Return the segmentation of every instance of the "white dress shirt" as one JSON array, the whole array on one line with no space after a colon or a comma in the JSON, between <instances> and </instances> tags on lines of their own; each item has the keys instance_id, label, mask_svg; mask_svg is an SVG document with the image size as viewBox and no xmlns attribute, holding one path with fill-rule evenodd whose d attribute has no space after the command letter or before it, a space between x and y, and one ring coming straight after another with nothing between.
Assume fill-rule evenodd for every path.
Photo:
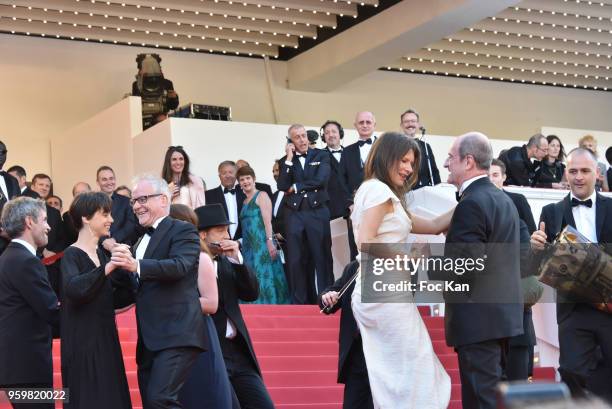
<instances>
[{"instance_id":1,"label":"white dress shirt","mask_svg":"<svg viewBox=\"0 0 612 409\"><path fill-rule=\"evenodd\" d=\"M359 147L362 166L362 168L365 164L367 160L370 151L374 142L375 142L376 138L375 136L371 136L372 144L370 144L366 143Z\"/></svg>"},{"instance_id":2,"label":"white dress shirt","mask_svg":"<svg viewBox=\"0 0 612 409\"><path fill-rule=\"evenodd\" d=\"M227 321L225 337L228 339L234 339L237 334L237 330L235 326L231 320L227 317ZM243 260L242 256L240 252L238 252L238 261L231 257L226 257L230 262L234 264L243 264ZM218 260L213 260L214 267L216 276L218 278Z\"/></svg>"},{"instance_id":3,"label":"white dress shirt","mask_svg":"<svg viewBox=\"0 0 612 409\"><path fill-rule=\"evenodd\" d=\"M593 192L591 196L584 200L592 200L592 205L590 208L582 205L571 207L576 229L590 241L593 243L597 243L596 222L596 192ZM573 198L580 200L570 193L570 200Z\"/></svg>"},{"instance_id":4,"label":"white dress shirt","mask_svg":"<svg viewBox=\"0 0 612 409\"><path fill-rule=\"evenodd\" d=\"M32 255L36 257L36 250L31 244L24 240L18 239L12 239L11 242L18 243L25 247Z\"/></svg>"},{"instance_id":5,"label":"white dress shirt","mask_svg":"<svg viewBox=\"0 0 612 409\"><path fill-rule=\"evenodd\" d=\"M2 191L2 193L8 202L10 200L7 187L5 178L2 176L0 176L0 188Z\"/></svg>"},{"instance_id":6,"label":"white dress shirt","mask_svg":"<svg viewBox=\"0 0 612 409\"><path fill-rule=\"evenodd\" d=\"M480 179L488 177L488 175L484 174L486 175L480 175L469 179L463 182L463 183L459 191L459 196L461 196L467 187L477 180Z\"/></svg>"},{"instance_id":7,"label":"white dress shirt","mask_svg":"<svg viewBox=\"0 0 612 409\"><path fill-rule=\"evenodd\" d=\"M237 230L238 226L238 218L237 201L237 197L236 192L232 194L229 192L224 193L224 197L228 211L228 218L233 224L229 225L230 238L233 238ZM239 187L234 187L235 190L239 189ZM221 186L222 191L224 188L224 186Z\"/></svg>"},{"instance_id":8,"label":"white dress shirt","mask_svg":"<svg viewBox=\"0 0 612 409\"><path fill-rule=\"evenodd\" d=\"M144 258L145 253L151 238L151 237L147 232L142 238L139 243L135 253L135 257L138 261L137 271L137 275L140 276L140 265L139 261ZM156 229L161 222L166 216L165 216L158 219L153 223L152 227Z\"/></svg>"}]
</instances>

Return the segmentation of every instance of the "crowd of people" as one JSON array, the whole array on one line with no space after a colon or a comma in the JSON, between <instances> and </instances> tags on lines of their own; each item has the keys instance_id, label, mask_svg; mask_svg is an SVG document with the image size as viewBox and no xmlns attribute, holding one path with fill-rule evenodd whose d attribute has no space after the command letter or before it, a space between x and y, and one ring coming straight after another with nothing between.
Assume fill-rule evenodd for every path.
<instances>
[{"instance_id":1,"label":"crowd of people","mask_svg":"<svg viewBox=\"0 0 612 409\"><path fill-rule=\"evenodd\" d=\"M450 379L437 357L413 297L400 303L372 302L362 293L367 274L361 267L364 244L405 244L410 234L446 234L445 258L478 257L489 243L504 244L516 254L493 252L480 276L435 270L428 271L430 279L467 282L472 288L463 294L446 293L446 341L458 354L464 408L496 408L495 386L501 379L526 380L532 374L534 337L531 309L539 297L527 295L525 285L538 288L534 267L545 246L568 223L612 254L612 201L597 192L609 190L612 171L597 159L597 141L587 134L567 155L558 136L533 135L526 144L501 152L496 160L487 136L474 132L456 137L443 164L449 171L448 182L458 187L458 206L435 218L422 218L408 211L407 192L442 182L431 146L417 135L424 132L417 111L410 109L400 115L401 132L375 133L376 121L372 112L358 112L354 124L360 140L343 148L344 129L337 121L325 121L319 134L327 147L318 150L302 124L289 126L284 156L272 164L277 189L257 181L254 169L244 159L223 161L218 165L219 185L207 190L205 180L192 173L190 157L182 146L169 146L159 175L139 175L130 187L117 185L115 172L109 165L100 166L96 174L97 189L82 181L74 184L70 209L64 212L63 200L54 194L51 176L36 173L28 185L26 170L17 165L0 174L2 236L0 240L0 371L0 387L52 387L51 336L61 337L62 381L71 392L67 408L131 408L131 403L114 315L136 306L138 380L144 408L273 408L238 304L319 304L328 314L342 308L338 381L345 384L344 408L447 408L450 397ZM594 392L609 398L610 379L592 374L612 370L612 330L610 314L580 302L559 305L560 373L576 397ZM502 189L509 185L571 190L561 203L546 206L537 227L525 197ZM346 218L352 260L338 280L333 277L330 221ZM479 294L505 294L507 302L475 302ZM7 147L0 141L0 170L6 161ZM354 280L346 296L340 297L339 289ZM612 164L612 150L608 148L605 155Z\"/></svg>"}]
</instances>

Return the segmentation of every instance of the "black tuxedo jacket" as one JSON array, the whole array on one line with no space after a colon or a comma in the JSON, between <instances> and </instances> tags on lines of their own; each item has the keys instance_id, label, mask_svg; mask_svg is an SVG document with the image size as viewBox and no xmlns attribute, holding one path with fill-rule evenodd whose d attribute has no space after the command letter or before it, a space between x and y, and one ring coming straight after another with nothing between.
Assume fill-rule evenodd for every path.
<instances>
[{"instance_id":1,"label":"black tuxedo jacket","mask_svg":"<svg viewBox=\"0 0 612 409\"><path fill-rule=\"evenodd\" d=\"M219 186L216 188L205 191L205 198L206 204L211 204L218 203L222 205L229 220L229 215L227 206L224 195L222 186ZM246 197L240 186L236 184L235 189L235 197L237 204L237 212L238 216L239 216L244 203ZM237 240L242 237L242 233L241 228L239 221L235 235L230 239Z\"/></svg>"},{"instance_id":2,"label":"black tuxedo jacket","mask_svg":"<svg viewBox=\"0 0 612 409\"><path fill-rule=\"evenodd\" d=\"M417 180L414 189L417 189L426 186L438 185L441 181L439 172L431 146L426 142L425 142L420 139L415 139L417 142L420 150L421 156L420 166ZM429 167L431 163L431 178Z\"/></svg>"},{"instance_id":3,"label":"black tuxedo jacket","mask_svg":"<svg viewBox=\"0 0 612 409\"><path fill-rule=\"evenodd\" d=\"M36 199L40 198L40 196L37 192L33 191L30 187L26 187L26 189L21 193L21 197L22 196L30 197Z\"/></svg>"},{"instance_id":4,"label":"black tuxedo jacket","mask_svg":"<svg viewBox=\"0 0 612 409\"><path fill-rule=\"evenodd\" d=\"M335 313L341 308L342 310L340 322L339 341L339 350L338 383L344 383L346 379L346 366L350 351L353 346L355 340L360 338L360 333L355 320L351 304L351 299L355 283L354 281L349 287L339 302L332 307L329 314ZM319 307L324 308L320 297L325 293L332 291L339 291L350 279L357 271L359 264L357 261L351 261L345 268L341 277L319 295Z\"/></svg>"},{"instance_id":5,"label":"black tuxedo jacket","mask_svg":"<svg viewBox=\"0 0 612 409\"><path fill-rule=\"evenodd\" d=\"M72 219L68 210L62 215L63 227L65 236L65 240L66 246L70 246L71 244L75 243L78 238L78 232L75 227Z\"/></svg>"},{"instance_id":6,"label":"black tuxedo jacket","mask_svg":"<svg viewBox=\"0 0 612 409\"><path fill-rule=\"evenodd\" d=\"M59 312L58 301L49 283L46 270L41 261L20 244L10 243L0 258L0 385L8 385L38 383L52 384L53 379L52 366L52 338L51 325L57 326L59 322Z\"/></svg>"},{"instance_id":7,"label":"black tuxedo jacket","mask_svg":"<svg viewBox=\"0 0 612 409\"><path fill-rule=\"evenodd\" d=\"M364 179L364 165L361 160L360 150L358 141L352 144L344 148L342 166L341 168L343 177L342 176L343 182L351 198L352 198Z\"/></svg>"},{"instance_id":8,"label":"black tuxedo jacket","mask_svg":"<svg viewBox=\"0 0 612 409\"><path fill-rule=\"evenodd\" d=\"M329 161L331 170L329 178L327 191L330 199L328 204L331 220L348 215L348 208L352 201L347 188L345 185L342 169L344 158L344 152L342 153L340 163L335 159L329 148L323 149L328 152L330 157Z\"/></svg>"},{"instance_id":9,"label":"black tuxedo jacket","mask_svg":"<svg viewBox=\"0 0 612 409\"><path fill-rule=\"evenodd\" d=\"M8 197L0 198L0 211L5 203L10 200L21 195L19 184L16 178L6 172L3 169L0 173L0 177L4 178L6 184Z\"/></svg>"},{"instance_id":10,"label":"black tuxedo jacket","mask_svg":"<svg viewBox=\"0 0 612 409\"><path fill-rule=\"evenodd\" d=\"M506 165L507 180L503 183L506 185L529 186L531 187L535 185L535 177L539 166L539 162L532 163L528 156L526 145L511 148L499 155L499 159Z\"/></svg>"},{"instance_id":11,"label":"black tuxedo jacket","mask_svg":"<svg viewBox=\"0 0 612 409\"><path fill-rule=\"evenodd\" d=\"M507 191L503 190L510 198L514 204L518 212L519 217L526 225L530 235L536 230L535 221L534 217L529 204L527 200L524 195L517 193Z\"/></svg>"},{"instance_id":12,"label":"black tuxedo jacket","mask_svg":"<svg viewBox=\"0 0 612 409\"><path fill-rule=\"evenodd\" d=\"M329 199L327 190L327 186L331 170L329 152L317 149L308 149L306 156L304 168L302 166L297 155L294 155L291 166L285 164L286 156L280 160L280 173L277 182L278 189L286 192L290 188L295 185L297 191L287 195L286 206L292 209L298 210L303 200L307 200L311 208L316 208L326 205Z\"/></svg>"},{"instance_id":13,"label":"black tuxedo jacket","mask_svg":"<svg viewBox=\"0 0 612 409\"><path fill-rule=\"evenodd\" d=\"M263 183L256 182L255 185L256 189L259 191L261 191L267 193L269 198L272 199L272 194L273 196L272 190L270 185ZM239 189L240 189L239 185L238 188Z\"/></svg>"},{"instance_id":14,"label":"black tuxedo jacket","mask_svg":"<svg viewBox=\"0 0 612 409\"><path fill-rule=\"evenodd\" d=\"M48 205L46 205L47 217L47 221L51 229L48 235L48 242L46 249L57 253L63 251L66 246L66 237L64 227L64 225L60 211Z\"/></svg>"},{"instance_id":15,"label":"black tuxedo jacket","mask_svg":"<svg viewBox=\"0 0 612 409\"><path fill-rule=\"evenodd\" d=\"M124 243L129 245L133 245L142 233L142 229L140 226L131 206L130 201L127 197L114 193L111 196L112 202L111 215L113 219L113 222L110 229L110 236L115 239L118 243Z\"/></svg>"},{"instance_id":16,"label":"black tuxedo jacket","mask_svg":"<svg viewBox=\"0 0 612 409\"><path fill-rule=\"evenodd\" d=\"M450 346L459 346L523 334L523 306L520 279L520 221L516 208L508 196L485 177L473 182L466 188L456 208L447 234L444 258L449 259L478 259L487 256L484 262L484 270L469 272L459 275L451 271L438 271L430 272L430 278L470 284L470 292L445 292L444 297L446 302L445 325L446 342Z\"/></svg>"},{"instance_id":17,"label":"black tuxedo jacket","mask_svg":"<svg viewBox=\"0 0 612 409\"><path fill-rule=\"evenodd\" d=\"M261 375L261 373L247 328L240 309L239 301L255 301L259 296L259 283L254 273L248 269L246 265L242 264L233 264L224 256L218 257L218 266L217 270L219 299L217 312L212 316L218 335L220 339L225 338L227 327L227 319L229 318L234 325L238 333L246 342L253 363L258 373Z\"/></svg>"},{"instance_id":18,"label":"black tuxedo jacket","mask_svg":"<svg viewBox=\"0 0 612 409\"><path fill-rule=\"evenodd\" d=\"M136 296L136 313L138 328L137 361L140 366L143 362L142 343L149 350L154 352L169 348L192 347L207 349L208 343L197 288L197 279L200 249L199 237L195 228L192 224L173 219L167 216L160 223L151 237L143 258L139 261L140 267L139 287Z\"/></svg>"},{"instance_id":19,"label":"black tuxedo jacket","mask_svg":"<svg viewBox=\"0 0 612 409\"><path fill-rule=\"evenodd\" d=\"M272 228L274 233L280 233L285 239L286 237L285 223L286 205L287 195L285 194L281 200L276 217L274 214L274 208L280 191L278 190L272 195Z\"/></svg>"},{"instance_id":20,"label":"black tuxedo jacket","mask_svg":"<svg viewBox=\"0 0 612 409\"><path fill-rule=\"evenodd\" d=\"M569 193L564 199L559 202L547 205L542 209L540 221L545 223L545 231L549 242L553 241L562 229L569 225L575 228L575 221L573 217L572 210ZM595 223L598 242L604 249L608 255L612 255L612 199L599 194L596 195ZM560 323L569 317L575 308L575 303L571 303L571 298L558 294L557 313L557 321ZM539 261L543 254L540 252L534 255Z\"/></svg>"}]
</instances>

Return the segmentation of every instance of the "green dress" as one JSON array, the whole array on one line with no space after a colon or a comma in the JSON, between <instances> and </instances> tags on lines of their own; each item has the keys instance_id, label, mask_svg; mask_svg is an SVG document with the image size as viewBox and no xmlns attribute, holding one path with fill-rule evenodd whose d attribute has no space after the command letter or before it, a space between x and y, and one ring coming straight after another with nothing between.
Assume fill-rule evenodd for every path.
<instances>
[{"instance_id":1,"label":"green dress","mask_svg":"<svg viewBox=\"0 0 612 409\"><path fill-rule=\"evenodd\" d=\"M260 209L256 202L256 200L260 192L258 190L249 203L243 206L239 217L242 230L242 248L245 264L255 273L260 285L260 294L258 299L253 303L264 304L289 304L289 295L287 282L281 261L278 256L275 261L271 259L266 243L266 234L263 220Z\"/></svg>"}]
</instances>

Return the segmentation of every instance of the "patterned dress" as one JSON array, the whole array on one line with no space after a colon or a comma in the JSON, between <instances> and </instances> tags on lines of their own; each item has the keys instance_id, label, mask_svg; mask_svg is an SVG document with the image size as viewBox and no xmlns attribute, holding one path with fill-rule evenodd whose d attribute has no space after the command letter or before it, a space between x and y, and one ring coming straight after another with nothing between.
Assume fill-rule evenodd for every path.
<instances>
[{"instance_id":1,"label":"patterned dress","mask_svg":"<svg viewBox=\"0 0 612 409\"><path fill-rule=\"evenodd\" d=\"M261 214L261 210L257 204L256 200L260 192L258 191L254 196L249 203L245 203L239 215L243 238L242 247L245 263L256 275L258 279L260 287L260 294L258 299L253 303L264 304L289 304L289 295L287 282L281 261L278 256L275 261L271 259L266 243L266 234L263 219Z\"/></svg>"}]
</instances>

